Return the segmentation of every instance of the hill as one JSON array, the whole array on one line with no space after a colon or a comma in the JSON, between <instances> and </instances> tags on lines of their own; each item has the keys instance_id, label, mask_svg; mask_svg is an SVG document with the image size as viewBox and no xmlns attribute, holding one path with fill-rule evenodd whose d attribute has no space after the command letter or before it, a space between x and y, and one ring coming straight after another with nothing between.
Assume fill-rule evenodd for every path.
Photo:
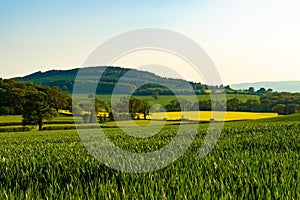
<instances>
[{"instance_id":1,"label":"hill","mask_svg":"<svg viewBox=\"0 0 300 200\"><path fill-rule=\"evenodd\" d=\"M300 81L281 81L277 82L262 82L246 83L234 84L230 85L232 88L237 90L242 89L248 89L249 87L253 87L256 89L263 87L267 89L270 88L274 90L272 91L284 92L282 91L289 92L300 92Z\"/></svg>"},{"instance_id":2,"label":"hill","mask_svg":"<svg viewBox=\"0 0 300 200\"><path fill-rule=\"evenodd\" d=\"M159 92L159 94L164 95L169 95L173 93L167 88L171 88L179 90L177 92L184 95L191 93L191 91L186 88L187 83L190 83L197 94L204 94L207 89L208 89L207 85L199 83L188 82L180 79L164 78L149 72L136 70L137 69L129 69L118 67L88 67L80 70L85 74L84 80L80 80L80 85L84 88L91 88L88 86L98 82L99 77L94 74L102 74L96 93L99 94L111 94L116 84L122 76L126 73L130 71L130 73L124 80L123 87L127 89L129 88L134 91L138 95L151 95L155 92ZM54 70L43 72L37 72L24 77L18 77L13 79L21 82L30 82L39 84L44 85L52 86L56 86L60 87L63 91L67 91L71 93L73 89L73 85L77 75L79 68L68 70ZM134 86L140 83L144 83L144 81L151 82L151 84L146 84L139 88L137 88ZM93 92L91 91L81 91L84 93ZM218 88L218 86L213 88ZM167 87L161 86L163 85Z\"/></svg>"}]
</instances>

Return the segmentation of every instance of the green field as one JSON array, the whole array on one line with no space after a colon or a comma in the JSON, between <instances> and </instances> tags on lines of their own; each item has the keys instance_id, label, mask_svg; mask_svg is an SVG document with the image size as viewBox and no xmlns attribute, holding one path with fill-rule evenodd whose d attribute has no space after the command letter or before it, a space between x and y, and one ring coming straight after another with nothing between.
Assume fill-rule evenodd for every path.
<instances>
[{"instance_id":1,"label":"green field","mask_svg":"<svg viewBox=\"0 0 300 200\"><path fill-rule=\"evenodd\" d=\"M151 96L134 96L142 100L145 100L150 103L150 105L158 104L162 105L166 105L170 103L170 101L174 100L175 98L175 96L169 95L159 95L157 100L156 100ZM258 99L259 101L259 96L255 95L234 94L233 94L227 94L226 97L227 99L231 99L236 98L244 102L245 102L249 99ZM111 95L97 95L98 98L106 102L110 102L111 100ZM208 100L210 99L210 95L198 95L197 97L199 101L202 100ZM195 96L190 96L181 95L177 96L191 101L194 97ZM117 97L118 99L118 96L122 96L121 95L117 95ZM219 95L214 95L217 96Z\"/></svg>"},{"instance_id":2,"label":"green field","mask_svg":"<svg viewBox=\"0 0 300 200\"><path fill-rule=\"evenodd\" d=\"M20 115L9 115L7 116L0 116L0 123L11 122L22 122L22 116ZM73 120L73 116L70 116L60 115L56 117L51 120L52 121L68 121Z\"/></svg>"},{"instance_id":3,"label":"green field","mask_svg":"<svg viewBox=\"0 0 300 200\"><path fill-rule=\"evenodd\" d=\"M219 139L214 149L204 158L198 157L200 147L207 129L208 124L201 124L196 138L189 150L180 158L169 166L158 171L141 174L134 174L117 171L109 168L98 161L87 152L75 130L13 133L0 133L0 199L87 199L220 199L299 199L300 167L300 139L299 135L300 125L300 114L269 119L234 122L227 122ZM178 125L166 125L163 130L157 136L147 139L133 139L125 135L117 128L105 129L106 135L122 148L137 152L146 152L158 149L168 143L176 133ZM187 127L193 125L182 125Z\"/></svg>"},{"instance_id":4,"label":"green field","mask_svg":"<svg viewBox=\"0 0 300 200\"><path fill-rule=\"evenodd\" d=\"M11 115L7 116L0 116L0 123L11 122L21 122L22 120L22 116L20 115Z\"/></svg>"}]
</instances>

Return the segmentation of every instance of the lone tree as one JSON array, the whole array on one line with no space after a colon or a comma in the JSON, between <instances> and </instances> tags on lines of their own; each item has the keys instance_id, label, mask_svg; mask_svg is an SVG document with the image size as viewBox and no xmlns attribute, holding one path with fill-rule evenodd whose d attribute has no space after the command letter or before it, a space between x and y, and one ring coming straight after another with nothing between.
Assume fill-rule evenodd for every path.
<instances>
[{"instance_id":1,"label":"lone tree","mask_svg":"<svg viewBox=\"0 0 300 200\"><path fill-rule=\"evenodd\" d=\"M91 105L94 105L94 107L91 107L91 111L90 120L89 122L91 123L95 123L96 121L95 122L98 113L102 111L103 111L107 112L106 107L106 106L105 102L101 100L94 96L90 96L89 94L89 98L91 99Z\"/></svg>"},{"instance_id":2,"label":"lone tree","mask_svg":"<svg viewBox=\"0 0 300 200\"><path fill-rule=\"evenodd\" d=\"M55 108L51 106L52 102L50 100L49 96L45 92L39 91L30 91L32 92L28 92L25 96L25 103L23 107L23 113L22 111L23 117L22 122L24 126L27 125L38 125L39 127L39 131L43 130L42 129L43 124L44 120L48 120L53 118L53 117L57 116L57 112Z\"/></svg>"},{"instance_id":3,"label":"lone tree","mask_svg":"<svg viewBox=\"0 0 300 200\"><path fill-rule=\"evenodd\" d=\"M147 115L149 114L151 106L150 105L147 101L143 100L140 102L139 112L142 113L143 113L144 119L145 120L147 119Z\"/></svg>"},{"instance_id":4,"label":"lone tree","mask_svg":"<svg viewBox=\"0 0 300 200\"><path fill-rule=\"evenodd\" d=\"M156 100L157 100L159 95L158 91L154 91L152 97Z\"/></svg>"}]
</instances>

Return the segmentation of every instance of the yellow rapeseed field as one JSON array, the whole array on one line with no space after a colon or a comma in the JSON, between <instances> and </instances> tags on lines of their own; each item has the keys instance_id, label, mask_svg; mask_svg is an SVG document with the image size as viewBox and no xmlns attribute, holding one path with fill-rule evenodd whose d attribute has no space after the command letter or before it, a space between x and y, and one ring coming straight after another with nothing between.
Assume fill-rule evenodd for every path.
<instances>
[{"instance_id":1,"label":"yellow rapeseed field","mask_svg":"<svg viewBox=\"0 0 300 200\"><path fill-rule=\"evenodd\" d=\"M182 112L161 112L151 113L148 117L147 115L147 119L162 120L164 119L169 120L180 120L183 118L189 120L204 121L208 121L212 120L217 121L231 121L244 120L259 119L276 117L279 115L276 113L269 113L247 112L237 112L229 111L225 112L221 111L213 111L215 112L209 111L184 111ZM102 116L106 115L106 117L108 117L108 113L103 112L99 112L96 116ZM59 110L59 113L68 114L73 114L69 111L63 110ZM139 114L140 119L144 119L144 115L143 114Z\"/></svg>"},{"instance_id":2,"label":"yellow rapeseed field","mask_svg":"<svg viewBox=\"0 0 300 200\"><path fill-rule=\"evenodd\" d=\"M222 121L229 121L244 120L259 119L276 117L279 115L276 113L266 113L246 112L235 112L227 111L229 112L215 111L214 112L208 111L185 111L183 112L166 112L152 113L150 116L151 119L155 119L159 120L160 119L175 120L179 120L183 118L190 120L211 121L209 120Z\"/></svg>"}]
</instances>

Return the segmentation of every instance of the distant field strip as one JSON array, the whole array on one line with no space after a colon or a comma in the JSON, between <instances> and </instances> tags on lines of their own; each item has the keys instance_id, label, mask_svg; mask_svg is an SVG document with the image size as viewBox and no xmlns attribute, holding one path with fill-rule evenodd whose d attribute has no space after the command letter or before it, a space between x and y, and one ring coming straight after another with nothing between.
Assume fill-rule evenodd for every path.
<instances>
[{"instance_id":1,"label":"distant field strip","mask_svg":"<svg viewBox=\"0 0 300 200\"><path fill-rule=\"evenodd\" d=\"M171 95L159 95L157 100L152 97L152 95L137 95L133 97L135 97L148 102L152 105L157 104L164 105L164 106L168 104L173 100L177 98L175 97L177 96ZM259 100L259 96L257 95L231 94L226 94L226 96L227 100L231 99L236 98L243 102L245 102L249 99L255 99ZM111 95L100 94L102 95L97 95L98 98L106 102L111 102ZM202 94L204 95L197 95L197 99L200 101L209 100L211 99L211 95L207 94ZM178 95L177 97L182 98L183 98L194 103L193 101L194 97L193 95ZM125 95L120 95L116 94L114 95L116 99L123 97ZM78 95L83 97L82 98L82 99L86 99L85 95ZM219 94L215 94L214 96L218 98L219 96Z\"/></svg>"},{"instance_id":2,"label":"distant field strip","mask_svg":"<svg viewBox=\"0 0 300 200\"><path fill-rule=\"evenodd\" d=\"M212 117L213 112L209 111L186 111L184 112L165 112L167 113L162 112L156 113L152 113L150 116L151 119L160 120L164 119L169 120L179 120L183 118L188 120L192 120L209 121L212 119L216 121L223 121L225 115L225 121L249 120L256 119L260 119L276 117L279 115L276 113L265 113L245 112L225 112L218 111L214 112L214 116Z\"/></svg>"}]
</instances>

